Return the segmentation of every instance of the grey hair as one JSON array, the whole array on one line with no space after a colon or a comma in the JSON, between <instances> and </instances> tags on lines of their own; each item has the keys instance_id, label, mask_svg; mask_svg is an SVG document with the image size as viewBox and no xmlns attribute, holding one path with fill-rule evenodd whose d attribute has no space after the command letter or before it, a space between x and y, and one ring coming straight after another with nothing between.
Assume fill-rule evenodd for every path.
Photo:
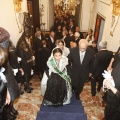
<instances>
[{"instance_id":1,"label":"grey hair","mask_svg":"<svg viewBox=\"0 0 120 120\"><path fill-rule=\"evenodd\" d=\"M80 33L79 32L75 32L75 36L80 37Z\"/></svg>"},{"instance_id":2,"label":"grey hair","mask_svg":"<svg viewBox=\"0 0 120 120\"><path fill-rule=\"evenodd\" d=\"M99 45L102 49L106 49L107 47L107 41L101 41L99 44Z\"/></svg>"}]
</instances>

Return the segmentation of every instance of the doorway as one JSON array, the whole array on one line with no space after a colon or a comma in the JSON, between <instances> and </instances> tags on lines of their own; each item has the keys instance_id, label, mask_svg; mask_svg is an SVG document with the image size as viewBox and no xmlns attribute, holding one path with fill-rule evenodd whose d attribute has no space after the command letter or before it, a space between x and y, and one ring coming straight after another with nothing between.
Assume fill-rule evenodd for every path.
<instances>
[{"instance_id":1,"label":"doorway","mask_svg":"<svg viewBox=\"0 0 120 120\"><path fill-rule=\"evenodd\" d=\"M36 27L39 27L40 29L40 22L39 9L39 0L27 0L27 3L28 11L31 17L31 21L32 31L32 35L34 38L34 35Z\"/></svg>"},{"instance_id":2,"label":"doorway","mask_svg":"<svg viewBox=\"0 0 120 120\"><path fill-rule=\"evenodd\" d=\"M103 32L105 20L103 17L98 14L97 15L96 22L94 35L96 42L97 40L97 45L99 45L99 43L102 39ZM99 48L98 47L98 49L99 49Z\"/></svg>"}]
</instances>

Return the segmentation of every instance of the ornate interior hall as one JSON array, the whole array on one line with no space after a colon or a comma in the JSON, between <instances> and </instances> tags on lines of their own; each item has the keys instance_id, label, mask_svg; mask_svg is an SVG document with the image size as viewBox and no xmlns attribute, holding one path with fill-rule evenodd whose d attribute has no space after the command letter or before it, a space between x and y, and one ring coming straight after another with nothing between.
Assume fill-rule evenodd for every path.
<instances>
[{"instance_id":1,"label":"ornate interior hall","mask_svg":"<svg viewBox=\"0 0 120 120\"><path fill-rule=\"evenodd\" d=\"M115 58L120 56L120 0L0 0L0 46L5 47L8 55L3 61L7 63L6 67L0 63L0 79L5 72L1 70L2 67L11 68L12 73L8 72L8 74L12 74L15 80L16 86L17 84L18 91L14 91L14 85L9 85L13 90L13 92L18 92L19 96L15 101L11 98L11 103L15 108L18 112L16 116L11 112L12 116L17 117L13 120L36 120L38 114L41 109L43 98L41 88L41 81L44 74L48 75L47 79L52 72L48 74L44 71L49 68L48 63L50 57L55 57L53 53L54 49L59 47L61 51L62 51L60 55L66 57L67 61L68 68L63 69L61 73L58 68L60 67L60 60L56 61L55 62L56 67L52 64L51 66L58 72L59 77L67 79L65 91L67 95L68 86L71 85L70 81L73 76L71 74L79 71L76 69L72 71L71 69L73 66L72 62L77 62L70 56L70 52L74 56L71 52L74 48L78 48L79 57L77 56L79 60L79 64L81 68L83 60L84 60L87 48L92 47L96 49L95 54L92 53L92 58L88 59L89 63L95 64L96 53L101 51L100 44L104 40L107 46L104 50L112 51L112 60L116 60ZM83 89L79 96L77 96L82 107L85 116L87 116L87 120L105 120L105 110L106 104L103 103L103 95L110 90L103 91L103 83L100 91L96 90L96 95L92 95L91 89L92 83L90 80L86 80L84 85ZM86 70L88 74L86 76L91 79L95 80L94 72L96 72L93 67L90 70L85 63L85 68L79 70L83 71ZM10 47L6 41L9 41L9 45L11 43L16 55L15 62L14 57L10 57L9 55L12 50L10 52ZM85 41L86 39L86 48L80 48L80 41L81 39ZM20 74L21 78L18 82L16 76L17 72L21 72ZM8 59L12 59L13 67L17 63L17 67L13 68L11 64L9 65L10 60L5 60ZM114 82L113 77L111 77L112 67L112 61L111 63L111 71L107 71ZM75 89L73 86L69 88L73 88L77 91L71 90L71 93L78 92L76 89L78 86ZM3 28L5 30L5 34L1 33ZM24 95L20 89L22 83L22 88ZM83 58L81 63L81 56L83 53ZM115 83L112 83L113 87L116 87ZM81 49L85 49L86 50L81 52ZM20 61L17 59L21 56ZM14 69L18 69L17 70L16 74ZM7 47L3 44L7 43ZM59 44L63 44L61 48ZM99 80L100 80L100 76L97 76ZM68 37L67 41L64 40ZM91 46L95 44L95 47ZM1 52L0 61L1 63ZM2 39L3 35L5 37ZM77 67L79 65L75 64ZM74 76L77 78L82 78ZM15 102L12 104L13 100ZM10 110L8 108L6 111ZM8 94L8 91L5 93ZM69 44L67 47L67 43ZM88 71L85 69L89 69ZM96 85L98 86L98 82ZM110 88L108 84L109 90ZM3 105L0 109L2 109ZM91 66L91 64L88 65Z\"/></svg>"}]
</instances>

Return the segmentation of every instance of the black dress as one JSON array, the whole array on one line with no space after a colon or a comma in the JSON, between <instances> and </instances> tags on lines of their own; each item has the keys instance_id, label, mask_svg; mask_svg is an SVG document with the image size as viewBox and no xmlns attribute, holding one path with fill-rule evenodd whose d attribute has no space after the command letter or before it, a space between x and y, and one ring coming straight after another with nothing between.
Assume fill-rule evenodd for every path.
<instances>
[{"instance_id":1,"label":"black dress","mask_svg":"<svg viewBox=\"0 0 120 120\"><path fill-rule=\"evenodd\" d=\"M44 97L43 104L57 106L62 106L67 93L66 84L65 80L60 76L56 73L54 73L52 72L48 79L47 83L47 87Z\"/></svg>"}]
</instances>

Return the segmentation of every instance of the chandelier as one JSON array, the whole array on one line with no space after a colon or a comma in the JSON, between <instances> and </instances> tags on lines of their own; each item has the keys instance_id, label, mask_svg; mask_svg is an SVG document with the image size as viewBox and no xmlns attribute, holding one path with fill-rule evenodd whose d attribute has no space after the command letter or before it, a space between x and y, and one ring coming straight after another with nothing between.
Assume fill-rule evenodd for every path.
<instances>
[{"instance_id":1,"label":"chandelier","mask_svg":"<svg viewBox=\"0 0 120 120\"><path fill-rule=\"evenodd\" d=\"M57 9L60 9L60 7L62 11L69 10L73 10L76 6L80 4L80 0L55 0L54 3L54 4L58 6Z\"/></svg>"}]
</instances>

